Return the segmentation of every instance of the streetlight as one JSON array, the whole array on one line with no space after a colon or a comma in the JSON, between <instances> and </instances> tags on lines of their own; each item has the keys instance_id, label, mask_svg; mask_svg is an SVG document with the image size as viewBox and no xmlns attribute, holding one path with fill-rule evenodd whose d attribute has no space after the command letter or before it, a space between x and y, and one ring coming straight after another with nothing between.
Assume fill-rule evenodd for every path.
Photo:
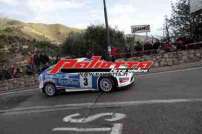
<instances>
[{"instance_id":1,"label":"streetlight","mask_svg":"<svg viewBox=\"0 0 202 134\"><path fill-rule=\"evenodd\" d=\"M106 2L107 1L103 0L104 8L105 24L106 26L107 40L107 48L108 52L112 52L111 51L111 47L110 40L110 34L108 22L108 18L107 11ZM110 54L108 53L107 55L110 57Z\"/></svg>"}]
</instances>

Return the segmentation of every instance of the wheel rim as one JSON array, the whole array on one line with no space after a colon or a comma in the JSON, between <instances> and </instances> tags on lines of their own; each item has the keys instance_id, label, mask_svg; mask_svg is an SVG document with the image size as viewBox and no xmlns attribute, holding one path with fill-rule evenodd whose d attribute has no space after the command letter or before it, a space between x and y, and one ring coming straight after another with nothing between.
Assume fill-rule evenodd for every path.
<instances>
[{"instance_id":1,"label":"wheel rim","mask_svg":"<svg viewBox=\"0 0 202 134\"><path fill-rule=\"evenodd\" d=\"M55 93L55 87L54 86L49 84L50 85L46 85L45 90L46 94L49 96L53 96Z\"/></svg>"},{"instance_id":2,"label":"wheel rim","mask_svg":"<svg viewBox=\"0 0 202 134\"><path fill-rule=\"evenodd\" d=\"M110 92L111 91L113 86L111 80L104 78L105 79L101 79L100 83L100 87L102 91L106 92Z\"/></svg>"}]
</instances>

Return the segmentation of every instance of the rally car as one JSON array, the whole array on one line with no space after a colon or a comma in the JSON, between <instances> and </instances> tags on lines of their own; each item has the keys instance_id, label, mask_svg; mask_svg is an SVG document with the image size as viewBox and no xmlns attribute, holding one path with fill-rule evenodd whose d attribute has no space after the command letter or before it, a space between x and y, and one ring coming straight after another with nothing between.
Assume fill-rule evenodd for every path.
<instances>
[{"instance_id":1,"label":"rally car","mask_svg":"<svg viewBox=\"0 0 202 134\"><path fill-rule=\"evenodd\" d=\"M86 91L95 91L110 92L121 87L125 87L128 86L133 85L135 80L134 73L129 73L122 75L105 75L101 76L97 75L93 75L86 73L83 75L79 72L71 72L61 69L58 73L54 74L49 73L53 67L54 66L50 67L44 71L39 75L39 87L45 95L51 97L51 96L55 96L58 92L63 91L67 92ZM83 58L78 59L81 61L89 60L90 59ZM110 72L105 72L108 73Z\"/></svg>"}]
</instances>

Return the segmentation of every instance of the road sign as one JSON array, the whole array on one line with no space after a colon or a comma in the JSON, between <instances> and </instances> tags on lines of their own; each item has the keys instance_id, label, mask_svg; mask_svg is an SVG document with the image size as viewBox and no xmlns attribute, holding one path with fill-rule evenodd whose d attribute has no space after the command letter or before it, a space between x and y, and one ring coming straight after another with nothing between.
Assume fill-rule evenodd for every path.
<instances>
[{"instance_id":1,"label":"road sign","mask_svg":"<svg viewBox=\"0 0 202 134\"><path fill-rule=\"evenodd\" d=\"M190 7L191 13L194 13L200 10L202 10L202 0L191 0L190 3Z\"/></svg>"},{"instance_id":2,"label":"road sign","mask_svg":"<svg viewBox=\"0 0 202 134\"><path fill-rule=\"evenodd\" d=\"M141 33L150 32L150 25L133 25L135 26L131 26L132 33Z\"/></svg>"}]
</instances>

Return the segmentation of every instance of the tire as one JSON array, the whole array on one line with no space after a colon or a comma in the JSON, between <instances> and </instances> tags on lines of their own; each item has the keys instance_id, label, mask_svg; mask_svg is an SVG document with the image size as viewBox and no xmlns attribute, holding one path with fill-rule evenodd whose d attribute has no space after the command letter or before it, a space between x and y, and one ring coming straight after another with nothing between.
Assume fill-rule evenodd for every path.
<instances>
[{"instance_id":1,"label":"tire","mask_svg":"<svg viewBox=\"0 0 202 134\"><path fill-rule=\"evenodd\" d=\"M99 89L103 92L104 92L108 93L112 91L114 87L114 81L110 78L101 78L99 81L98 86L99 84Z\"/></svg>"},{"instance_id":2,"label":"tire","mask_svg":"<svg viewBox=\"0 0 202 134\"><path fill-rule=\"evenodd\" d=\"M51 97L55 96L57 92L56 89L55 85L51 83L47 83L47 85L46 83L43 89L44 94L49 97Z\"/></svg>"}]
</instances>

